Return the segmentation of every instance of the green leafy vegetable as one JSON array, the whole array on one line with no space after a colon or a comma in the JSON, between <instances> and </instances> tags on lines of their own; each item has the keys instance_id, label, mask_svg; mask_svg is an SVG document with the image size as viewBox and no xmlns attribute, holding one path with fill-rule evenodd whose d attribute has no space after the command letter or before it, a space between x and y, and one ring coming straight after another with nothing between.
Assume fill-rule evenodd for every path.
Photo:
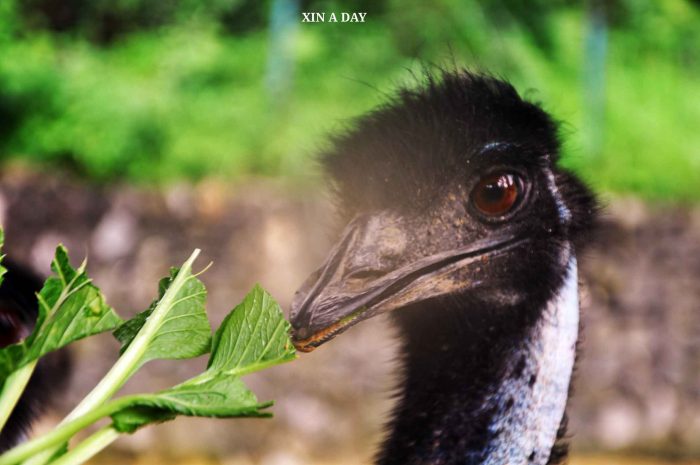
<instances>
[{"instance_id":1,"label":"green leafy vegetable","mask_svg":"<svg viewBox=\"0 0 700 465\"><path fill-rule=\"evenodd\" d=\"M178 359L197 356L207 352L210 348L211 332L205 310L206 291L203 285L192 273L192 265L200 252L197 248L180 269L172 269L170 275L159 282L159 298L145 311L120 326L115 335L122 343L121 355L115 364L100 382L66 418L63 425L86 415L104 405L144 363L159 357L167 359ZM39 465L47 462L54 450L48 450L32 459L33 465ZM64 438L69 440L73 433Z\"/></svg>"},{"instance_id":2,"label":"green leafy vegetable","mask_svg":"<svg viewBox=\"0 0 700 465\"><path fill-rule=\"evenodd\" d=\"M215 334L208 368L204 373L173 388L153 394L131 397L132 403L121 411L111 415L118 431L129 432L148 423L162 421L170 414L210 417L263 416L270 415L260 410L270 406L271 402L259 404L254 394L247 389L239 377L243 375L294 359L297 355L289 338L290 324L285 320L279 305L257 284L243 301L228 314Z\"/></svg>"},{"instance_id":3,"label":"green leafy vegetable","mask_svg":"<svg viewBox=\"0 0 700 465\"><path fill-rule=\"evenodd\" d=\"M195 251L180 269L174 269L159 283L159 296L148 309L123 323L105 303L98 289L91 285L84 272L84 264L77 271L70 268L65 250L60 247L53 265L56 276L47 282L39 297L41 309L37 332L15 350L22 351L21 357L39 356L79 337L119 326L113 333L122 344L121 354L115 365L95 388L56 429L0 456L0 465L13 465L23 461L27 465L42 465L48 462L64 465L72 465L84 462L117 438L120 433L131 433L144 426L174 419L178 415L208 417L263 417L272 416L266 410L273 402L260 402L241 380L243 375L294 359L296 354L288 335L290 327L277 303L260 286L256 286L226 317L212 339L210 326L205 312L206 288L192 272L192 264L200 251ZM113 399L115 393L146 362L157 358L177 359L200 356L212 349L206 371L174 387L157 392L134 395ZM111 423L69 450L66 443L78 432L104 418L111 418ZM12 350L7 351L9 360L15 360Z\"/></svg>"}]
</instances>

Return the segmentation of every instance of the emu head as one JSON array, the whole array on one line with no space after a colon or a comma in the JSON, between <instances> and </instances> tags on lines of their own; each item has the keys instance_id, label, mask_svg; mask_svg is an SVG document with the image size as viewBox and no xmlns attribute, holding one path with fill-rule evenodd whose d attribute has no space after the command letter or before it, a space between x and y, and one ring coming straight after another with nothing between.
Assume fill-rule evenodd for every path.
<instances>
[{"instance_id":1,"label":"emu head","mask_svg":"<svg viewBox=\"0 0 700 465\"><path fill-rule=\"evenodd\" d=\"M292 305L292 321L297 348L309 351L352 326L374 316L391 311L398 321L417 318L407 309L426 308L425 303L446 300L466 302L465 308L487 308L508 318L509 310L528 302L530 311L519 314L518 323L537 320L544 303L561 287L569 261L593 222L595 207L592 195L572 174L557 166L560 149L555 122L539 107L520 98L512 86L500 80L459 71L429 78L417 89L403 89L393 99L358 120L350 129L334 138L322 161L335 193L344 230L325 263L301 286Z\"/></svg>"}]
</instances>

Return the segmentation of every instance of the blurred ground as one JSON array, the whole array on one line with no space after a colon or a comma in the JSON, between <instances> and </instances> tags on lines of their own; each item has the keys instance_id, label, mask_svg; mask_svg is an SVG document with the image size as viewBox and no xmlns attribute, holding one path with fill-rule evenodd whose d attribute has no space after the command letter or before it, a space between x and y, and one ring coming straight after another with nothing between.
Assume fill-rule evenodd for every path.
<instances>
[{"instance_id":1,"label":"blurred ground","mask_svg":"<svg viewBox=\"0 0 700 465\"><path fill-rule=\"evenodd\" d=\"M157 280L198 246L204 250L199 267L213 259L215 265L202 276L209 290L209 311L216 324L256 281L266 287L286 309L295 289L324 256L330 245L332 211L323 193L262 181L232 188L216 183L174 187L164 193L130 187L91 187L65 179L15 171L0 176L0 221L6 226L7 252L46 274L55 245L61 241L69 248L74 264L89 254L89 273L122 315L128 316L145 308L154 296ZM583 318L586 327L571 413L571 431L577 452L624 450L674 457L700 457L700 208L646 203L629 199L610 200L597 243L583 262ZM381 320L358 326L319 351L302 355L298 361L246 379L261 399L276 399L273 420L223 421L184 419L145 430L116 443L111 452L120 456L97 463L251 463L269 465L336 463L339 457L352 458L351 463L366 463L381 433L382 421L391 406L394 346L392 330ZM91 388L115 359L118 346L107 336L87 340L76 347L72 385L57 407L59 412L69 409ZM178 382L202 368L204 359L186 363L152 363L126 387L128 392L151 390ZM573 465L648 463L641 460L587 457L572 461ZM191 459L200 455L227 459ZM156 454L135 459L133 454Z\"/></svg>"},{"instance_id":2,"label":"blurred ground","mask_svg":"<svg viewBox=\"0 0 700 465\"><path fill-rule=\"evenodd\" d=\"M250 465L248 461L234 458L218 459L194 456L178 459L149 455L135 457L105 454L97 460L90 462L95 465L120 465L126 462L135 465L163 465L167 464L180 465ZM629 457L597 455L598 456L575 456L571 458L569 465L700 465L700 461L670 461L666 460L640 457ZM357 461L337 461L306 463L306 465L358 465Z\"/></svg>"}]
</instances>

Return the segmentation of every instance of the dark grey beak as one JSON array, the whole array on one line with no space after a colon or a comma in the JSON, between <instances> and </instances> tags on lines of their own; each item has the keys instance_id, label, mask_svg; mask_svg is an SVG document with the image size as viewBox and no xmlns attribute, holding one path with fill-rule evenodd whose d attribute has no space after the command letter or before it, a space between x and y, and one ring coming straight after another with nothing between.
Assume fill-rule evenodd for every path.
<instances>
[{"instance_id":1,"label":"dark grey beak","mask_svg":"<svg viewBox=\"0 0 700 465\"><path fill-rule=\"evenodd\" d=\"M357 217L349 223L324 265L308 278L293 300L291 311L294 344L299 351L310 351L361 321L371 317L436 297L468 290L474 284L468 272L471 264L505 252L525 240L506 235L473 242L464 246L407 262L405 258L409 241L398 218L387 212L373 215Z\"/></svg>"}]
</instances>

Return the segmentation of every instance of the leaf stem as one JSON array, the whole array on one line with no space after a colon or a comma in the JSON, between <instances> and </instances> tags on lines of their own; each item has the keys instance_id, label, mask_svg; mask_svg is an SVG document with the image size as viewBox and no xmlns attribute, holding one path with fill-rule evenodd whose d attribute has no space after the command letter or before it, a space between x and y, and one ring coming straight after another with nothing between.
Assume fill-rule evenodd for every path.
<instances>
[{"instance_id":1,"label":"leaf stem","mask_svg":"<svg viewBox=\"0 0 700 465\"><path fill-rule=\"evenodd\" d=\"M18 401L25 389L33 373L38 360L34 360L8 376L4 383L0 397L0 430L1 432L14 409Z\"/></svg>"},{"instance_id":2,"label":"leaf stem","mask_svg":"<svg viewBox=\"0 0 700 465\"><path fill-rule=\"evenodd\" d=\"M51 465L78 465L85 462L101 451L113 442L119 437L120 433L115 430L111 424L102 428L81 442L73 449L56 460L51 462Z\"/></svg>"}]
</instances>

